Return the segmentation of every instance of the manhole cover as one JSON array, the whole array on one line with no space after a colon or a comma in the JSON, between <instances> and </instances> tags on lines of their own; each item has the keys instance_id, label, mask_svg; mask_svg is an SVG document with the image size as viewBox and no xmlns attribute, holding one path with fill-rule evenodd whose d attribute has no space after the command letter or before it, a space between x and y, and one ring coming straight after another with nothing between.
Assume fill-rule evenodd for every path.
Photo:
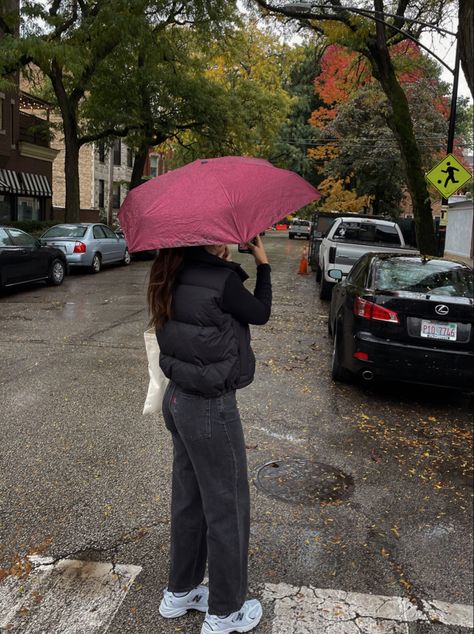
<instances>
[{"instance_id":1,"label":"manhole cover","mask_svg":"<svg viewBox=\"0 0 474 634\"><path fill-rule=\"evenodd\" d=\"M291 503L316 504L323 502L333 502L346 499L351 496L354 488L354 482L352 477L338 469L326 464L308 460L304 458L288 458L269 462L258 468L256 478L256 486L265 493Z\"/></svg>"}]
</instances>

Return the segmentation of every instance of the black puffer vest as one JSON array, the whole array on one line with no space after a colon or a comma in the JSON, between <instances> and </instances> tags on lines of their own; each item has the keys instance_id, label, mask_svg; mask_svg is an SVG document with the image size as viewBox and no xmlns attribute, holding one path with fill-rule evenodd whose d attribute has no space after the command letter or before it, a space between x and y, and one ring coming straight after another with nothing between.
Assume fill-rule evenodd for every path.
<instances>
[{"instance_id":1,"label":"black puffer vest","mask_svg":"<svg viewBox=\"0 0 474 634\"><path fill-rule=\"evenodd\" d=\"M172 317L157 334L160 351L160 365L165 375L184 391L208 397L218 396L228 391L244 387L253 381L255 369L255 358L250 345L250 333L249 326L238 321L221 308L224 289L228 277L235 271L244 282L248 277L238 264L227 262L210 254L201 247L186 249L185 264L178 277L173 296Z\"/></svg>"}]
</instances>

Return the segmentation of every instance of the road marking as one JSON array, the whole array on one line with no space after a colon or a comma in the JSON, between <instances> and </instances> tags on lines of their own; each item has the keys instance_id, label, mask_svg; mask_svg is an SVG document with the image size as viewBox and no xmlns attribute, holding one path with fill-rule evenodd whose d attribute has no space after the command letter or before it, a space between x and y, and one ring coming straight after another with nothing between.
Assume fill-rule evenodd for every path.
<instances>
[{"instance_id":1,"label":"road marking","mask_svg":"<svg viewBox=\"0 0 474 634\"><path fill-rule=\"evenodd\" d=\"M0 584L0 630L19 631L23 634L69 634L106 632L135 578L141 572L141 567L129 565L113 565L106 563L62 559L53 564L44 559L32 559L32 563L36 565L26 578L8 577Z\"/></svg>"},{"instance_id":2,"label":"road marking","mask_svg":"<svg viewBox=\"0 0 474 634\"><path fill-rule=\"evenodd\" d=\"M279 584L265 584L263 599L274 602L274 617L271 634L312 634L319 632L326 634L409 634L408 624L414 622L431 622L473 629L473 607L469 605L448 603L440 601L423 602L422 610L403 597L364 594L302 586L301 588L281 583Z\"/></svg>"},{"instance_id":3,"label":"road marking","mask_svg":"<svg viewBox=\"0 0 474 634\"><path fill-rule=\"evenodd\" d=\"M270 436L279 440L283 440L292 442L298 444L302 444L306 442L305 440L296 437L290 434L280 434L267 429L263 427L255 427L254 429L261 431Z\"/></svg>"}]
</instances>

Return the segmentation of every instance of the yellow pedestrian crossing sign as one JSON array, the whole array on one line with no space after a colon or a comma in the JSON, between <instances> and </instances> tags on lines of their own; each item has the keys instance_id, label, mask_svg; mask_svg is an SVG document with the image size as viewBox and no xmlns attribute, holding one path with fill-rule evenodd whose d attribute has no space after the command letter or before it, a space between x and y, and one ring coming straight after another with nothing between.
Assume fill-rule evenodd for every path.
<instances>
[{"instance_id":1,"label":"yellow pedestrian crossing sign","mask_svg":"<svg viewBox=\"0 0 474 634\"><path fill-rule=\"evenodd\" d=\"M444 158L425 175L426 180L437 189L443 198L447 199L472 178L472 174L459 162L453 154L449 154Z\"/></svg>"}]
</instances>

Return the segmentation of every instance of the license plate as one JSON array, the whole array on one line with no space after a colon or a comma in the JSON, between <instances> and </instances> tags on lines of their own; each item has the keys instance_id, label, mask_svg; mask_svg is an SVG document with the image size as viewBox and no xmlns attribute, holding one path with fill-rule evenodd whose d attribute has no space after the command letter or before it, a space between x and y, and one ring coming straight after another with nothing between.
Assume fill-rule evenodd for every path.
<instances>
[{"instance_id":1,"label":"license plate","mask_svg":"<svg viewBox=\"0 0 474 634\"><path fill-rule=\"evenodd\" d=\"M455 341L457 337L457 323L439 322L425 320L421 320L421 331L420 333L421 337L442 340Z\"/></svg>"}]
</instances>

